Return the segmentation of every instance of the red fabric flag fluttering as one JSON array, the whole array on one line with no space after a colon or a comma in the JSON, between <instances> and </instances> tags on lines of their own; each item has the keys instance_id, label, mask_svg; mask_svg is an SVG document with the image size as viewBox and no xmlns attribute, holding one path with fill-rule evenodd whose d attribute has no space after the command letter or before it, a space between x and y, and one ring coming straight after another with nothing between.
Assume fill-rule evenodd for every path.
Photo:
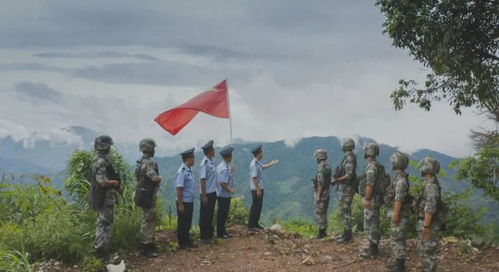
<instances>
[{"instance_id":1,"label":"red fabric flag fluttering","mask_svg":"<svg viewBox=\"0 0 499 272\"><path fill-rule=\"evenodd\" d=\"M155 120L160 126L173 135L175 135L189 123L200 111L213 116L221 118L230 118L228 100L228 93L226 79L218 84L211 90L202 93L192 98L184 104L164 112L157 116Z\"/></svg>"}]
</instances>

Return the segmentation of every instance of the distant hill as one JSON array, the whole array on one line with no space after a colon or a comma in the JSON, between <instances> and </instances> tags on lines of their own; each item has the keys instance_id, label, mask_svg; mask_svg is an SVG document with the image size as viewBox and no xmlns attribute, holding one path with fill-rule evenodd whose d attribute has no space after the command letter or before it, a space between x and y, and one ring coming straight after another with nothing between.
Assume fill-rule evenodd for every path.
<instances>
[{"instance_id":1,"label":"distant hill","mask_svg":"<svg viewBox=\"0 0 499 272\"><path fill-rule=\"evenodd\" d=\"M275 218L283 219L297 217L313 220L313 195L310 179L314 174L317 166L313 158L314 149L322 148L327 150L329 154L329 163L334 167L341 161L343 154L340 145L340 140L335 137L311 137L302 139L293 146L288 145L283 141L263 143L266 155L264 161L276 158L280 160L280 164L264 172L266 181L265 186L266 195L264 203L264 220L271 221ZM35 173L49 175L58 184L62 184L64 171L68 158L76 148L91 149L94 138L101 133L82 127L69 127L68 130L81 140L79 144L60 143L48 140L40 140L32 147L25 147L22 142L17 142L10 138L0 139L0 172L20 174ZM235 146L234 158L236 170L235 179L236 195L244 197L244 201L249 207L251 200L248 169L252 156L249 150L258 143L237 139ZM157 157L164 182L161 193L166 204L174 208L174 181L177 170L181 164L180 156ZM452 180L454 171L446 166L457 158L432 150L422 149L410 155L411 159L417 161L430 154L440 161L448 176L440 178L444 191L460 192L466 189L468 184L464 182L457 182ZM133 166L139 155L136 145L125 145L117 143L117 148ZM477 193L470 204L474 207L483 206L492 207L487 216L493 218L499 217L493 211L499 208L497 202L481 200ZM362 147L366 142L375 141L369 138L360 137L356 140L357 148L355 149L358 159L357 173L361 174L364 163ZM389 168L389 157L399 148L388 145L380 144L380 155L378 160ZM198 165L204 156L198 149L196 166L193 170L197 176ZM332 191L331 211L337 204L336 191ZM411 169L410 174L419 175L418 171ZM214 161L218 164L221 160L219 154ZM196 202L196 211L200 206Z\"/></svg>"}]
</instances>

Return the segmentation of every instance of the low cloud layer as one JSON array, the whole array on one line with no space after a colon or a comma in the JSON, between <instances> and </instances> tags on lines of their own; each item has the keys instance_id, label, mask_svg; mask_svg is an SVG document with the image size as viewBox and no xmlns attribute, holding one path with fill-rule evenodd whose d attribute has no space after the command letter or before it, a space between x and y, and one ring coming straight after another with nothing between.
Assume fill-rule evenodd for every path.
<instances>
[{"instance_id":1,"label":"low cloud layer","mask_svg":"<svg viewBox=\"0 0 499 272\"><path fill-rule=\"evenodd\" d=\"M157 114L184 101L224 79L229 80L235 137L250 140L286 140L287 145L294 145L301 137L334 135L341 137L367 136L410 152L420 148L430 148L456 156L468 155L471 151L468 137L469 129L489 125L469 110L457 117L446 104L436 104L430 113L411 106L399 113L393 110L389 96L400 78L422 78L426 71L402 51L391 46L391 42L382 32L383 17L370 1L316 1L312 3L300 1L144 1L126 1L45 1L41 2L19 1L9 3L0 12L0 25L10 27L0 27L0 137L11 135L16 139L35 139L41 135L71 141L62 128L77 125L86 127L112 135L118 141L134 144L144 137L155 137L164 155L214 139L222 146L229 142L228 121L201 114L176 137L170 136L153 122Z\"/></svg>"}]
</instances>

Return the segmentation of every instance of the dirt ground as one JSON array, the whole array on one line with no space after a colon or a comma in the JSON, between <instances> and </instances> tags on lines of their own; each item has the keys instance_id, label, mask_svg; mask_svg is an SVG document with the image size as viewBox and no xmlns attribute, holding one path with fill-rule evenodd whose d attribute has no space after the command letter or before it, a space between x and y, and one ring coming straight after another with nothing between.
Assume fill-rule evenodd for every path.
<instances>
[{"instance_id":1,"label":"dirt ground","mask_svg":"<svg viewBox=\"0 0 499 272\"><path fill-rule=\"evenodd\" d=\"M128 271L148 271L152 272L163 271L286 271L384 271L386 263L390 263L388 241L384 239L381 244L381 252L379 258L372 260L364 260L359 257L359 247L361 243L361 237L356 236L353 243L345 246L338 244L332 239L315 240L281 232L272 232L267 230L258 232L248 232L245 227L237 226L229 229L233 237L228 240L219 240L213 245L206 245L198 243L199 247L191 250L172 250L171 245L175 243L175 232L164 232L158 234L158 245L162 245L160 249L160 257L153 259L146 259L135 253L125 257ZM457 242L450 241L442 243L439 258L439 271L499 271L499 248L489 248L460 255ZM408 244L409 248L409 259L406 263L408 271L420 271L419 262L416 252L415 240L411 240Z\"/></svg>"}]
</instances>

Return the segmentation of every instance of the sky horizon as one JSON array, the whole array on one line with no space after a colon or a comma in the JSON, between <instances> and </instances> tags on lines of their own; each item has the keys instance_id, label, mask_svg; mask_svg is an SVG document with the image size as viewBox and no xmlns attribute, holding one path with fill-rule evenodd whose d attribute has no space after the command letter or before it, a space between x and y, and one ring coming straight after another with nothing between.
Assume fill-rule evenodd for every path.
<instances>
[{"instance_id":1,"label":"sky horizon","mask_svg":"<svg viewBox=\"0 0 499 272\"><path fill-rule=\"evenodd\" d=\"M120 1L35 1L22 0L6 3L0 13L0 130L0 138L11 136L14 140L31 142L42 139L70 142L79 140L62 128L80 126L111 135L118 143L135 144L144 137L153 137L158 143L161 154L170 154L191 146L198 146L212 138L222 146L230 142L228 121L201 114L174 138L153 121L156 116L227 78L233 115L234 137L252 141L274 141L283 139L290 143L309 136L368 137L408 152L427 148L456 157L474 154L469 136L471 130L490 126L489 122L472 109L465 109L462 115L456 115L445 102L434 103L430 113L409 104L403 111L394 111L389 95L397 87L399 78L420 80L429 72L404 51L391 45L391 41L383 32L382 24L384 19L378 8L368 1L318 1L311 3L300 1L188 1Z\"/></svg>"}]
</instances>

